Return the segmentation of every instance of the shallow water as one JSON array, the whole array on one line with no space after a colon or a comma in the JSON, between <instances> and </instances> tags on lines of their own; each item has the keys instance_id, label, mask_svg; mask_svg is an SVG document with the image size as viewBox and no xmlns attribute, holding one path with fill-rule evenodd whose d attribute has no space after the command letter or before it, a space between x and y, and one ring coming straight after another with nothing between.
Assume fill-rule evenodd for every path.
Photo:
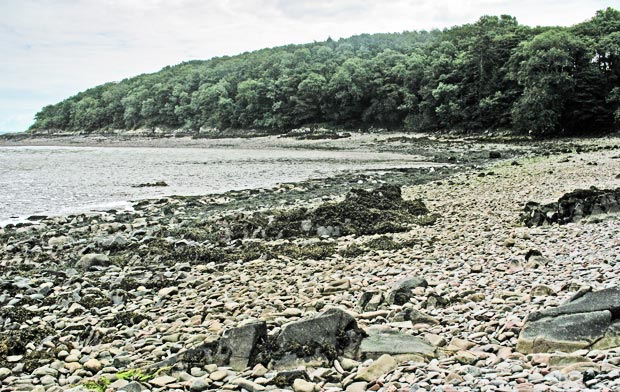
<instances>
[{"instance_id":1,"label":"shallow water","mask_svg":"<svg viewBox=\"0 0 620 392\"><path fill-rule=\"evenodd\" d=\"M406 167L425 166L420 157L382 153L280 149L265 150L229 148L141 148L97 147L0 147L0 225L34 214L55 215L128 206L128 201L170 195L196 195L225 192L231 190L273 187L279 183L326 177L346 171ZM170 186L151 188L135 188L136 185L164 180Z\"/></svg>"}]
</instances>

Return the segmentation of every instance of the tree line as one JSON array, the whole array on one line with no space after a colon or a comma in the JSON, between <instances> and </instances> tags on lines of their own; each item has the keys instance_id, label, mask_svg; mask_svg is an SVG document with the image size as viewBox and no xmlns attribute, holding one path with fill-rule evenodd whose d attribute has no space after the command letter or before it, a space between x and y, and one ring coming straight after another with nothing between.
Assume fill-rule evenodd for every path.
<instances>
[{"instance_id":1,"label":"tree line","mask_svg":"<svg viewBox=\"0 0 620 392\"><path fill-rule=\"evenodd\" d=\"M31 130L63 130L89 133L117 129L160 128L196 130L203 128L228 129L264 129L283 131L306 125L337 127L385 128L418 131L461 130L470 131L503 129L543 136L598 133L617 129L620 122L620 11L607 7L585 22L569 27L530 27L521 25L511 16L483 16L477 22L440 30L354 36L350 38L265 49L234 56L187 62L165 68L160 71L94 87L56 104L47 106L37 113Z\"/></svg>"}]
</instances>

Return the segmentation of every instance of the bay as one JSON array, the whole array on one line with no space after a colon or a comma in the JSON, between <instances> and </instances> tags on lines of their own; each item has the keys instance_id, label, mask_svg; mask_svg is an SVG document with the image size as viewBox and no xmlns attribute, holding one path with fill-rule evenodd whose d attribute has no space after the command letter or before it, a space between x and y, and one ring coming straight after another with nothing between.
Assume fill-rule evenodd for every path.
<instances>
[{"instance_id":1,"label":"bay","mask_svg":"<svg viewBox=\"0 0 620 392\"><path fill-rule=\"evenodd\" d=\"M206 148L97 147L0 147L0 224L20 221L31 215L58 215L113 208L126 208L130 201L172 195L198 195L220 193L232 190L272 187L283 182L295 182L313 178L324 178L348 171L423 166L427 164L419 157L401 154L369 152L284 149ZM162 181L169 185L165 187L137 187L137 185Z\"/></svg>"}]
</instances>

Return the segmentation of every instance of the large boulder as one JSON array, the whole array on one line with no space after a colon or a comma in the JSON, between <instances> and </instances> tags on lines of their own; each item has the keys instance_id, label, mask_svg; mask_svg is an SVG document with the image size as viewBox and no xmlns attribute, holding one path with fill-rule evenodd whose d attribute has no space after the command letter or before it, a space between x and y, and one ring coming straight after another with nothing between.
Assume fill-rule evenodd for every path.
<instances>
[{"instance_id":1,"label":"large boulder","mask_svg":"<svg viewBox=\"0 0 620 392\"><path fill-rule=\"evenodd\" d=\"M362 339L366 335L351 315L343 310L333 308L317 315L283 325L280 333L268 337L266 323L263 321L250 323L227 331L217 340L210 341L150 367L152 369L179 364L189 367L210 364L216 364L220 366L229 366L236 370L241 370L261 363L275 369L294 369L301 364L328 365L339 356L355 357Z\"/></svg>"},{"instance_id":2,"label":"large boulder","mask_svg":"<svg viewBox=\"0 0 620 392\"><path fill-rule=\"evenodd\" d=\"M223 335L219 339L206 342L196 348L188 350L154 365L147 367L147 369L157 369L178 364L182 364L189 368L193 366L203 366L207 364L216 364L219 366L229 366L236 370L242 370L257 363L257 358L262 347L266 346L267 338L267 329L265 321L258 321L225 331Z\"/></svg>"},{"instance_id":3,"label":"large boulder","mask_svg":"<svg viewBox=\"0 0 620 392\"><path fill-rule=\"evenodd\" d=\"M356 320L348 313L335 307L317 315L301 320L285 324L275 340L276 350L271 354L273 367L284 368L293 365L301 360L305 362L328 364L341 355L351 357L355 355L362 339L366 335L358 326Z\"/></svg>"},{"instance_id":4,"label":"large boulder","mask_svg":"<svg viewBox=\"0 0 620 392\"><path fill-rule=\"evenodd\" d=\"M249 366L251 362L256 357L258 348L267 338L267 328L265 322L256 322L232 329L224 333L219 342L218 349L219 358L218 362L226 364L237 370L242 370Z\"/></svg>"},{"instance_id":5,"label":"large boulder","mask_svg":"<svg viewBox=\"0 0 620 392\"><path fill-rule=\"evenodd\" d=\"M581 292L563 305L555 308L548 309L530 314L527 323L521 332L516 349L523 353L550 352L571 352L581 349L605 349L620 346L620 287L613 287L607 289L596 291Z\"/></svg>"},{"instance_id":6,"label":"large boulder","mask_svg":"<svg viewBox=\"0 0 620 392\"><path fill-rule=\"evenodd\" d=\"M593 187L586 190L579 189L564 195L556 202L548 204L541 204L534 202L528 202L525 206L520 218L523 223L529 227L555 223L562 224L579 221L581 218L592 215L615 213L620 212L620 188L615 189L605 189L601 190Z\"/></svg>"}]
</instances>

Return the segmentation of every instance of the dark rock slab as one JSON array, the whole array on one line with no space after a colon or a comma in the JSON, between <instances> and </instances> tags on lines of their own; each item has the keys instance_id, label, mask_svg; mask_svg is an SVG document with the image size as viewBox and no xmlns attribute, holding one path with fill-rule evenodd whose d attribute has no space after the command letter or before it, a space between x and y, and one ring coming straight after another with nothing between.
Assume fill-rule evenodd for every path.
<instances>
[{"instance_id":1,"label":"dark rock slab","mask_svg":"<svg viewBox=\"0 0 620 392\"><path fill-rule=\"evenodd\" d=\"M351 234L362 235L381 234L408 231L412 225L429 225L434 223L438 216L431 213L421 200L406 200L402 198L401 187L394 185L384 185L375 189L369 190L353 188L346 194L344 200L337 202L326 202L313 209L301 208L284 211L276 211L237 215L221 221L220 230L223 237L232 239L245 238L258 238L269 239L311 237L338 237Z\"/></svg>"},{"instance_id":2,"label":"dark rock slab","mask_svg":"<svg viewBox=\"0 0 620 392\"><path fill-rule=\"evenodd\" d=\"M616 213L620 212L620 188L615 189L598 189L593 187L586 190L579 189L564 195L556 202L542 205L535 202L528 202L525 206L520 218L523 223L529 227L555 223L562 224L579 221L581 218L592 215Z\"/></svg>"},{"instance_id":3,"label":"dark rock slab","mask_svg":"<svg viewBox=\"0 0 620 392\"><path fill-rule=\"evenodd\" d=\"M156 369L168 366L177 365L181 364L187 367L198 366L209 364L216 364L219 366L230 366L236 370L243 370L247 367L255 364L260 347L264 346L267 339L267 327L264 321L252 323L226 331L219 340L204 343L196 348L188 350L178 355L146 368L149 369Z\"/></svg>"},{"instance_id":4,"label":"dark rock slab","mask_svg":"<svg viewBox=\"0 0 620 392\"><path fill-rule=\"evenodd\" d=\"M528 318L528 322L521 332L516 349L522 353L551 352L557 351L568 352L586 348L590 349L605 349L620 346L620 287L615 287L593 292L581 292L562 306L532 313Z\"/></svg>"},{"instance_id":5,"label":"dark rock slab","mask_svg":"<svg viewBox=\"0 0 620 392\"><path fill-rule=\"evenodd\" d=\"M276 336L268 336L265 322L255 322L226 331L218 340L208 342L147 368L152 369L176 365L188 367L215 363L220 366L229 366L236 370L243 370L256 364L268 365L273 369L293 369L303 364L319 365L330 365L339 356L355 357L362 339L366 335L351 315L342 310L334 308L311 317L286 324Z\"/></svg>"},{"instance_id":6,"label":"dark rock slab","mask_svg":"<svg viewBox=\"0 0 620 392\"><path fill-rule=\"evenodd\" d=\"M574 296L566 303L558 307L531 313L528 318L529 321L535 321L544 318L580 313L596 312L605 310L609 311L613 314L620 316L620 287L611 287L604 290L580 292Z\"/></svg>"},{"instance_id":7,"label":"dark rock slab","mask_svg":"<svg viewBox=\"0 0 620 392\"><path fill-rule=\"evenodd\" d=\"M387 299L387 303L390 304L402 305L408 302L412 295L411 289L412 290L418 287L427 287L428 285L427 281L423 278L419 277L408 277L397 282L389 293Z\"/></svg>"},{"instance_id":8,"label":"dark rock slab","mask_svg":"<svg viewBox=\"0 0 620 392\"><path fill-rule=\"evenodd\" d=\"M242 370L249 366L251 361L256 357L258 345L266 340L267 334L267 330L265 322L256 322L232 329L226 332L219 341L218 350L218 354L216 357L217 363L227 364L236 370Z\"/></svg>"},{"instance_id":9,"label":"dark rock slab","mask_svg":"<svg viewBox=\"0 0 620 392\"><path fill-rule=\"evenodd\" d=\"M340 355L352 356L356 353L362 338L366 334L358 327L354 317L342 310L336 308L332 308L318 315L284 325L280 333L275 340L276 352L272 356L276 367L281 367L295 358L307 358L314 362L318 361L329 364Z\"/></svg>"}]
</instances>

